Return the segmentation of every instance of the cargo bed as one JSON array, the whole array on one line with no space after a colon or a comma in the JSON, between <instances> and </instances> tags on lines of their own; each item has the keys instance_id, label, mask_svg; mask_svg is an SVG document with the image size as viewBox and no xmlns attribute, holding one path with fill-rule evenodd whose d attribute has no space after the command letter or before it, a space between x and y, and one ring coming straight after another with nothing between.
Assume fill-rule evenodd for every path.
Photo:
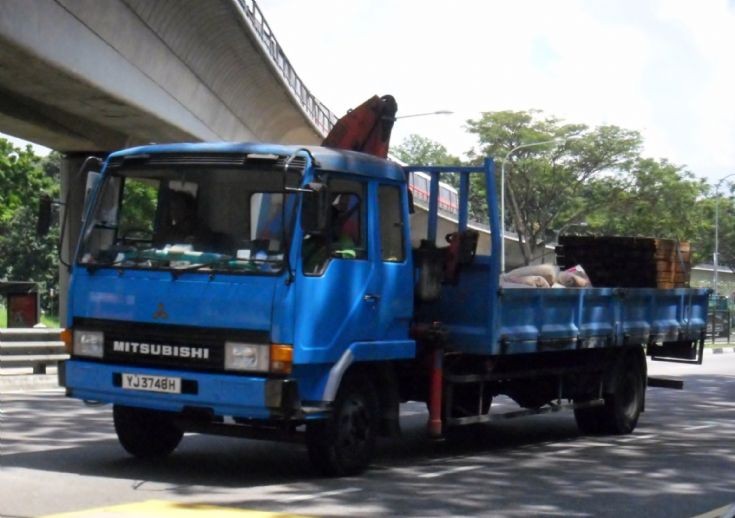
<instances>
[{"instance_id":1,"label":"cargo bed","mask_svg":"<svg viewBox=\"0 0 735 518\"><path fill-rule=\"evenodd\" d=\"M516 354L640 344L699 341L706 329L709 289L599 288L511 288L500 288L491 273L492 257L478 255L472 265L464 266L456 285L444 284L439 302L422 304L418 319L425 321L440 320L449 332L450 344L459 352L486 355ZM485 291L477 286L488 286Z\"/></svg>"}]
</instances>

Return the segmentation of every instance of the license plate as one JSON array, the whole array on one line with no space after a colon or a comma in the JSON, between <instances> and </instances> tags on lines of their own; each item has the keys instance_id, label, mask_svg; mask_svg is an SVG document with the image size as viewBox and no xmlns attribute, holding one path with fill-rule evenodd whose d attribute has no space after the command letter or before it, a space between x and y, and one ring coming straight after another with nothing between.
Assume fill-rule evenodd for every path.
<instances>
[{"instance_id":1,"label":"license plate","mask_svg":"<svg viewBox=\"0 0 735 518\"><path fill-rule=\"evenodd\" d=\"M181 378L136 374L122 373L122 389L146 391L176 394L181 393Z\"/></svg>"}]
</instances>

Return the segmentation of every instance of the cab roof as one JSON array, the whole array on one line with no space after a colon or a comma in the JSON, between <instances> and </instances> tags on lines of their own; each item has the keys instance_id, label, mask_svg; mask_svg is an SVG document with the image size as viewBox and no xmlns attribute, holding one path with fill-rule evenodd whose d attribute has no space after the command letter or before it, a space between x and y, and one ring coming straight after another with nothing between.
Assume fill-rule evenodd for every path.
<instances>
[{"instance_id":1,"label":"cab roof","mask_svg":"<svg viewBox=\"0 0 735 518\"><path fill-rule=\"evenodd\" d=\"M198 156L205 155L274 155L284 160L300 149L308 150L313 157L319 170L349 173L366 177L401 182L405 182L405 173L401 166L393 162L360 152L334 149L318 146L305 146L259 143L233 143L221 142L217 143L208 142L204 143L180 143L148 145L130 148L115 152L108 157L108 161L120 161L128 158L141 157L148 155L164 154L169 156L174 154Z\"/></svg>"}]
</instances>

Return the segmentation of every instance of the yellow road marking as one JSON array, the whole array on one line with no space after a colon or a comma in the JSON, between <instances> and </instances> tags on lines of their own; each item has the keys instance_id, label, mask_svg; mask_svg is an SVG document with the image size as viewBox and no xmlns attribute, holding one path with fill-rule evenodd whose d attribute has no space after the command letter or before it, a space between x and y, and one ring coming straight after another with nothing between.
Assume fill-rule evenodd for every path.
<instances>
[{"instance_id":1,"label":"yellow road marking","mask_svg":"<svg viewBox=\"0 0 735 518\"><path fill-rule=\"evenodd\" d=\"M714 510L698 515L692 518L732 518L735 514L735 504L730 504Z\"/></svg>"},{"instance_id":2,"label":"yellow road marking","mask_svg":"<svg viewBox=\"0 0 735 518\"><path fill-rule=\"evenodd\" d=\"M293 514L231 508L202 504L152 500L143 502L111 506L74 512L49 515L42 518L201 518L205 516L215 518L305 518Z\"/></svg>"}]
</instances>

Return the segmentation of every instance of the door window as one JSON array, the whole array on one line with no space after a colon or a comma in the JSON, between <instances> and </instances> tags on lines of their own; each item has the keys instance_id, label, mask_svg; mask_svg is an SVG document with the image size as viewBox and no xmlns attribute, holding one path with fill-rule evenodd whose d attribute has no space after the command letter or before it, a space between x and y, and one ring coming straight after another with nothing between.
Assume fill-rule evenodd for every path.
<instances>
[{"instance_id":1,"label":"door window","mask_svg":"<svg viewBox=\"0 0 735 518\"><path fill-rule=\"evenodd\" d=\"M362 259L367 258L366 233L366 208L364 203L365 185L358 181L335 178L329 183L329 199L327 221L327 229L322 233L305 234L302 250L304 272L308 274L321 274L330 258L349 259L347 260Z\"/></svg>"},{"instance_id":2,"label":"door window","mask_svg":"<svg viewBox=\"0 0 735 518\"><path fill-rule=\"evenodd\" d=\"M381 256L383 261L390 262L403 262L405 258L404 233L403 211L401 201L401 192L398 186L381 185L378 192L380 213Z\"/></svg>"}]
</instances>

